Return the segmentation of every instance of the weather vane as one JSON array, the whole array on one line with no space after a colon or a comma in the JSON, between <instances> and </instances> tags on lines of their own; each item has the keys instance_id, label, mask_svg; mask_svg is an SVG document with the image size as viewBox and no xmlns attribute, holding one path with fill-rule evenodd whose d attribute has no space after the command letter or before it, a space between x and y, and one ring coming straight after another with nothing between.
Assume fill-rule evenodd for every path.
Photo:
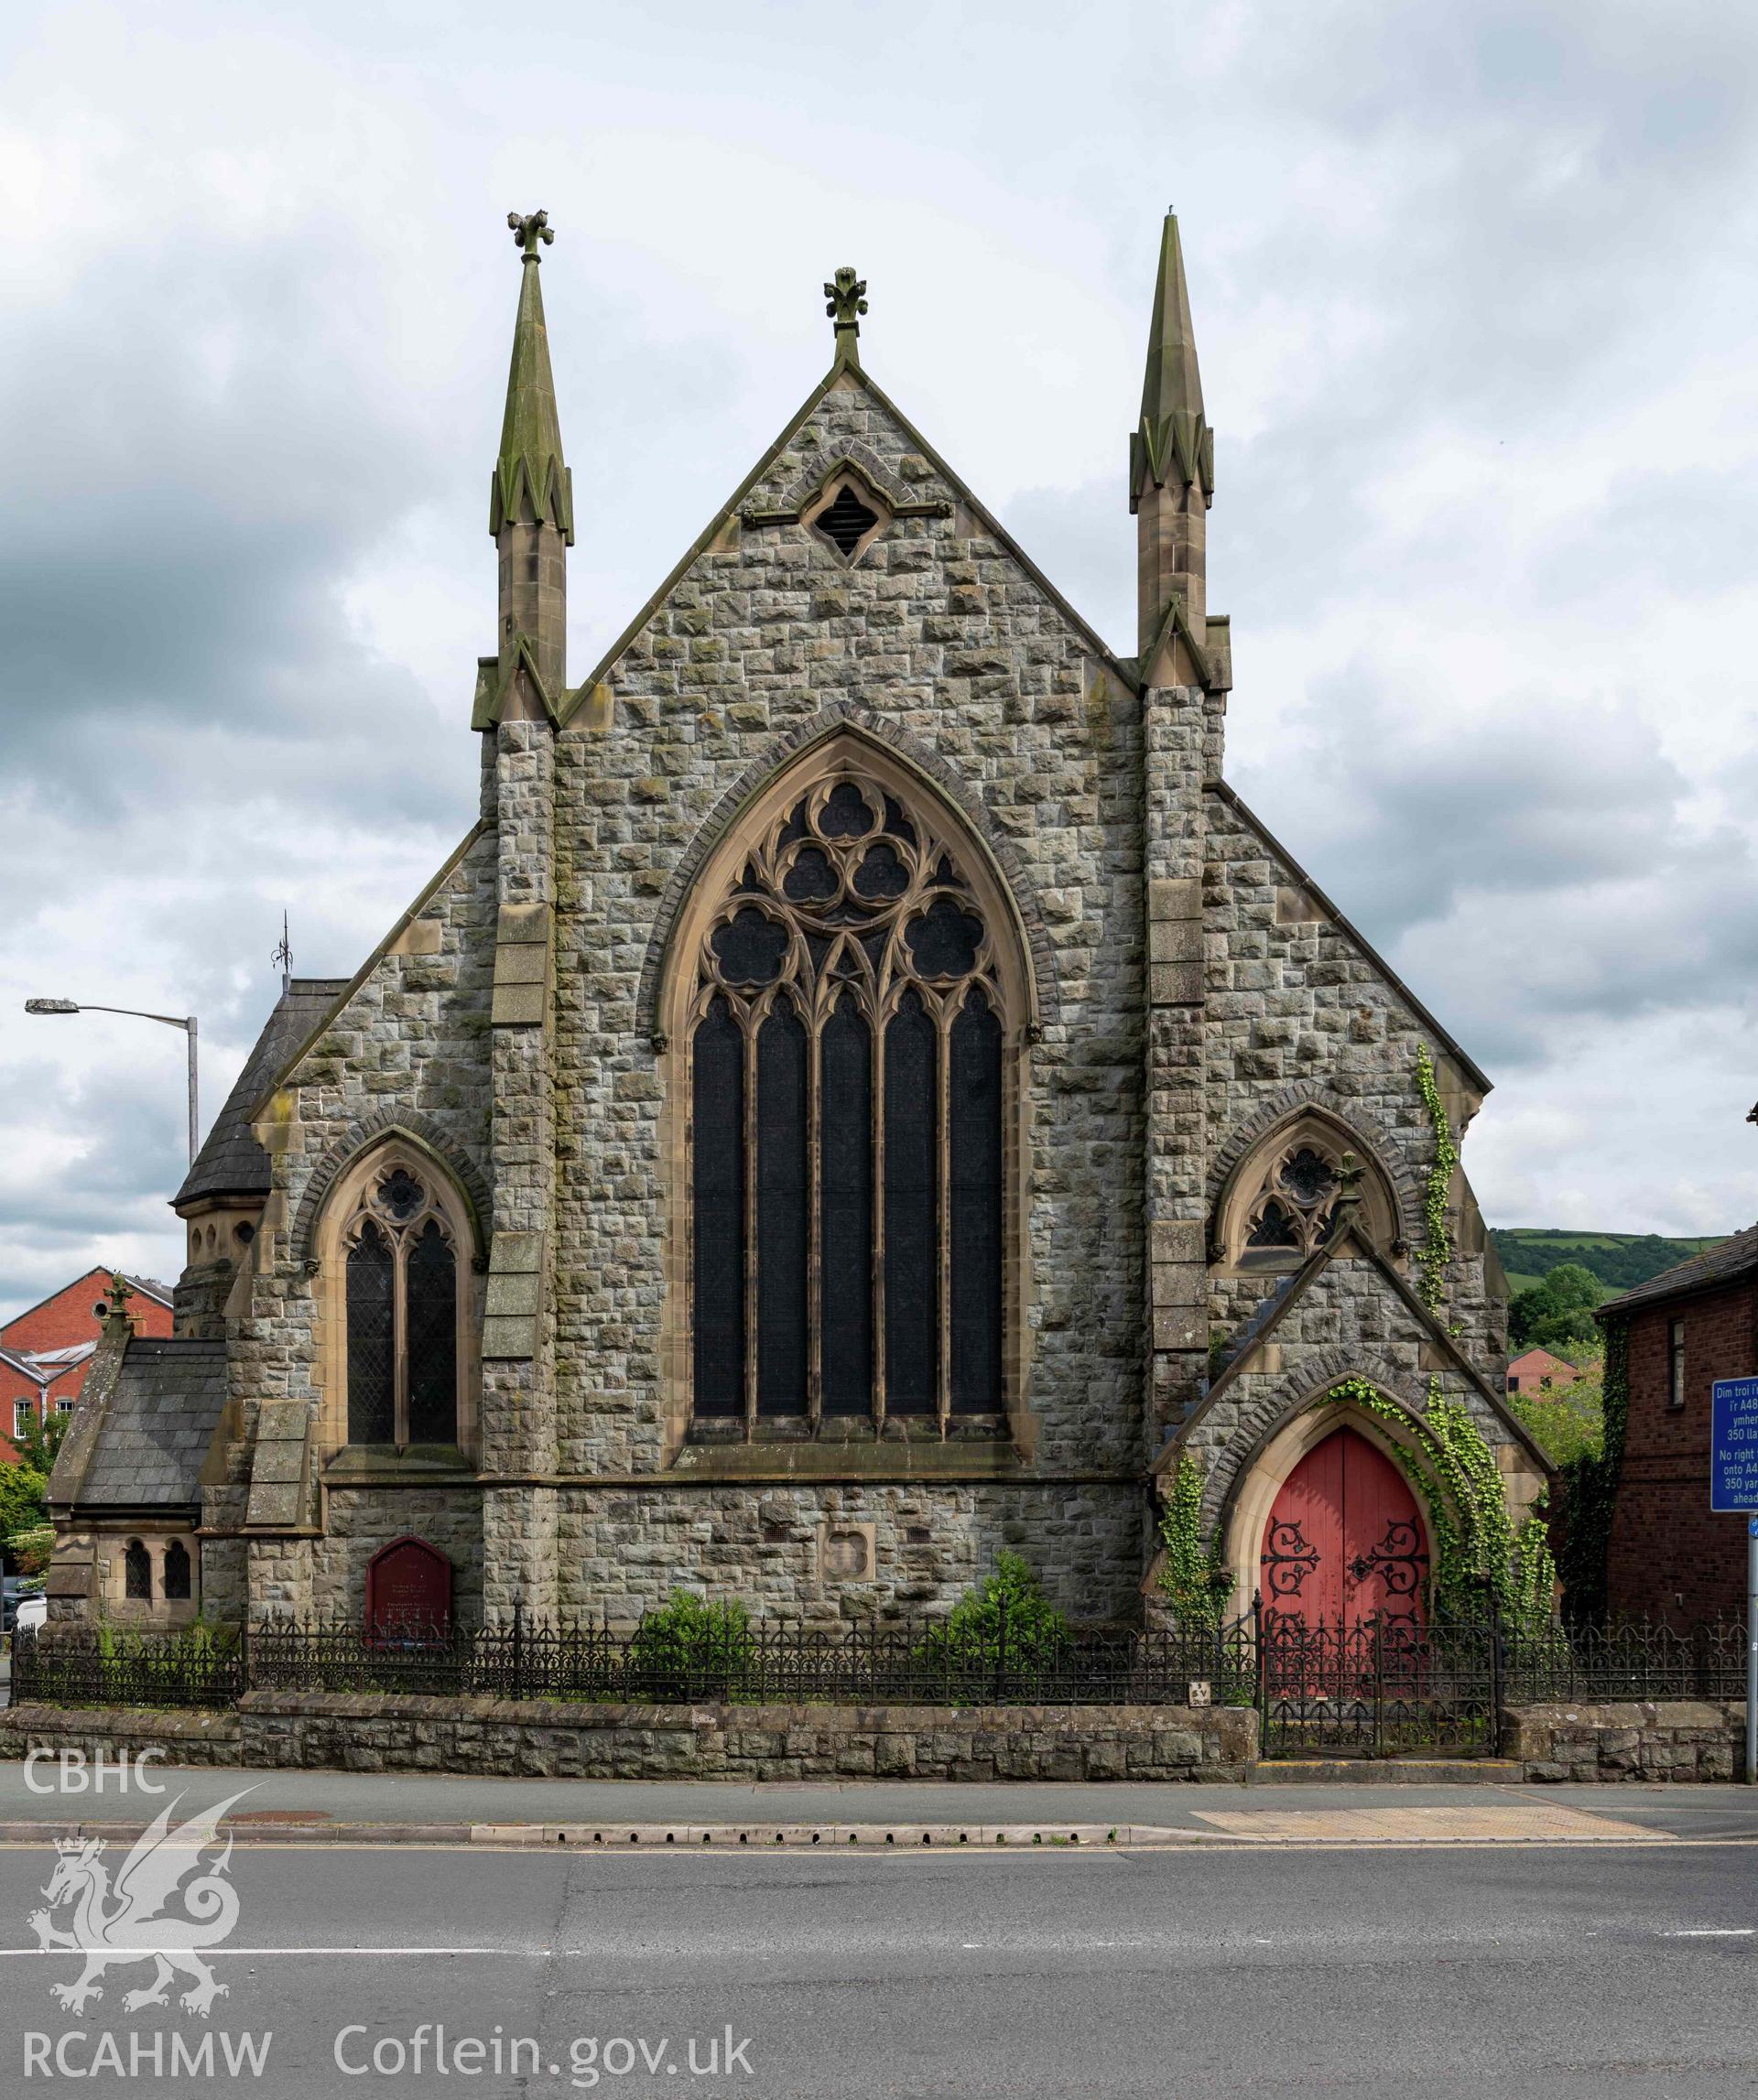
<instances>
[{"instance_id":1,"label":"weather vane","mask_svg":"<svg viewBox=\"0 0 1758 2100\"><path fill-rule=\"evenodd\" d=\"M514 211L507 214L507 223L526 260L539 261L538 244L552 244L556 235L548 223L547 211L541 210L524 216Z\"/></svg>"},{"instance_id":2,"label":"weather vane","mask_svg":"<svg viewBox=\"0 0 1758 2100\"><path fill-rule=\"evenodd\" d=\"M291 955L288 934L288 915L284 908L282 936L271 956L271 962L281 969L283 994L290 990L290 973Z\"/></svg>"}]
</instances>

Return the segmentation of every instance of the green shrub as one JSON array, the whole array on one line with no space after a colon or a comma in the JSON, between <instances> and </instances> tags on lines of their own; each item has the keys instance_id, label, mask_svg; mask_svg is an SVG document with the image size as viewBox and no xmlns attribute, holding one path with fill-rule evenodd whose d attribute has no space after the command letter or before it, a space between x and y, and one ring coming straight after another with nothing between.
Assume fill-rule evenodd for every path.
<instances>
[{"instance_id":1,"label":"green shrub","mask_svg":"<svg viewBox=\"0 0 1758 2100\"><path fill-rule=\"evenodd\" d=\"M960 1600L945 1620L930 1629L921 1650L925 1660L955 1672L993 1670L1003 1656L1003 1638L1007 1664L1026 1666L1050 1662L1067 1648L1071 1638L1066 1617L1050 1604L1030 1565L1016 1553L1000 1553L994 1573Z\"/></svg>"},{"instance_id":2,"label":"green shrub","mask_svg":"<svg viewBox=\"0 0 1758 2100\"><path fill-rule=\"evenodd\" d=\"M645 1615L629 1643L627 1666L641 1681L662 1685L700 1685L705 1682L735 1683L750 1657L752 1641L748 1612L737 1600L706 1601L693 1592L674 1591L663 1606Z\"/></svg>"}]
</instances>

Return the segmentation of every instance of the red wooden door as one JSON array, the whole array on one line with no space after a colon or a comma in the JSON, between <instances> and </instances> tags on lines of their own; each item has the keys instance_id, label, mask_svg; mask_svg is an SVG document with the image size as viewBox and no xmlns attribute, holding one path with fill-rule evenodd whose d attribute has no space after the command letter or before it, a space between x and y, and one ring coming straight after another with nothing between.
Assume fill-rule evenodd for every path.
<instances>
[{"instance_id":1,"label":"red wooden door","mask_svg":"<svg viewBox=\"0 0 1758 2100\"><path fill-rule=\"evenodd\" d=\"M1420 1589L1428 1567L1426 1533L1411 1488L1393 1461L1356 1431L1342 1427L1308 1453L1281 1485L1266 1526L1261 1555L1261 1592L1265 1611L1311 1626L1357 1625L1375 1618L1420 1622Z\"/></svg>"}]
</instances>

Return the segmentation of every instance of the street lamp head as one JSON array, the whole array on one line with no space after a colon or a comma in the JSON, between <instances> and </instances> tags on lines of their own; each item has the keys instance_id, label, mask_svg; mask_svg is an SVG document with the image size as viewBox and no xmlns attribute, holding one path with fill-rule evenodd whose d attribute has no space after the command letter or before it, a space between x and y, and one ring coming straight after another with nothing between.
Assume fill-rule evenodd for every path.
<instances>
[{"instance_id":1,"label":"street lamp head","mask_svg":"<svg viewBox=\"0 0 1758 2100\"><path fill-rule=\"evenodd\" d=\"M69 1000L38 998L27 1000L25 1003L25 1012L34 1014L78 1013L81 1010L77 1002Z\"/></svg>"}]
</instances>

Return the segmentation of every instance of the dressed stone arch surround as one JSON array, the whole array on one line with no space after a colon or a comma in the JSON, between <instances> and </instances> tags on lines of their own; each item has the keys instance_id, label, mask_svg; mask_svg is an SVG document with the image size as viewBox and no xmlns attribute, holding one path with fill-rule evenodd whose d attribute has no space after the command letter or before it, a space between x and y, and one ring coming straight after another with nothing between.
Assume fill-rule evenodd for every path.
<instances>
[{"instance_id":1,"label":"dressed stone arch surround","mask_svg":"<svg viewBox=\"0 0 1758 2100\"><path fill-rule=\"evenodd\" d=\"M1278 1490L1302 1459L1339 1430L1348 1428L1379 1449L1399 1471L1422 1516L1432 1556L1436 1515L1420 1470L1411 1460L1420 1454L1414 1434L1399 1423L1352 1399L1321 1405L1325 1392L1337 1382L1334 1377L1309 1393L1299 1406L1257 1444L1237 1469L1216 1525L1222 1563L1234 1578L1229 1609L1244 1610L1260 1585L1262 1543ZM1386 1380L1356 1370L1381 1391L1419 1416L1422 1410L1391 1389Z\"/></svg>"},{"instance_id":2,"label":"dressed stone arch surround","mask_svg":"<svg viewBox=\"0 0 1758 2100\"><path fill-rule=\"evenodd\" d=\"M1233 1413L1224 1441L1210 1448L1202 1503L1203 1530L1221 1545L1223 1564L1235 1578L1229 1609L1248 1608L1256 1582L1263 1533L1277 1491L1298 1461L1336 1429L1348 1425L1386 1454L1405 1479L1432 1533L1432 1512L1411 1457L1417 1448L1414 1435L1388 1418L1351 1400L1325 1406L1325 1396L1345 1379L1362 1378L1420 1422L1426 1415L1426 1389L1388 1355L1357 1344L1340 1346L1305 1359L1297 1372L1275 1381Z\"/></svg>"},{"instance_id":3,"label":"dressed stone arch surround","mask_svg":"<svg viewBox=\"0 0 1758 2100\"><path fill-rule=\"evenodd\" d=\"M874 493L896 514L907 514L925 509L935 515L950 514L950 503L938 498L924 506L912 497L907 487L874 448L859 438L844 437L820 450L815 460L789 485L781 506L799 512L808 508L818 495L847 470L865 479Z\"/></svg>"},{"instance_id":4,"label":"dressed stone arch surround","mask_svg":"<svg viewBox=\"0 0 1758 2100\"><path fill-rule=\"evenodd\" d=\"M488 1182L473 1158L432 1118L418 1110L402 1108L362 1117L329 1146L308 1177L296 1211L288 1243L293 1260L309 1269L316 1257L315 1238L318 1223L338 1179L350 1171L367 1150L392 1137L405 1140L415 1151L427 1154L454 1185L465 1202L477 1251L484 1257L493 1235L493 1204Z\"/></svg>"},{"instance_id":5,"label":"dressed stone arch surround","mask_svg":"<svg viewBox=\"0 0 1758 2100\"><path fill-rule=\"evenodd\" d=\"M481 1344L487 1247L480 1212L469 1191L436 1147L412 1133L399 1117L387 1117L346 1153L338 1147L303 1242L305 1272L313 1283L317 1445L320 1458L327 1465L359 1441L350 1425L350 1244L363 1220L377 1207L371 1198L374 1185L402 1174L416 1185L408 1214L417 1229L431 1218L450 1252L450 1313L442 1315L439 1332L450 1335L451 1364L448 1390L454 1395L453 1438L457 1450L472 1461L481 1448L482 1380ZM410 1347L399 1312L390 1337L398 1419L405 1411ZM388 1240L401 1212L372 1223ZM401 1304L404 1255L396 1253L396 1294ZM398 1430L396 1445L430 1441Z\"/></svg>"},{"instance_id":6,"label":"dressed stone arch surround","mask_svg":"<svg viewBox=\"0 0 1758 2100\"><path fill-rule=\"evenodd\" d=\"M1031 957L1017 903L969 811L886 739L839 720L772 767L701 857L671 928L656 1008L657 1034L670 1054L660 1129L671 1187L666 1355L670 1445L795 1435L795 1424L833 1439L950 1433L1027 1441L1030 1046L1037 1038ZM765 1136L801 1174L792 1198L766 1177ZM919 1091L887 1076L898 1052L928 1059ZM804 1335L793 1383L781 1377L782 1337ZM846 1317L855 1299L868 1303L870 1326ZM800 1299L764 1280L797 1276ZM719 1252L732 1244L743 1290ZM735 1395L727 1370L735 1355L743 1368ZM765 1226L765 1190L774 1198L776 1228ZM908 1309L931 1307L917 1337ZM765 960L743 944L781 944ZM843 1029L833 1080L830 1039ZM832 1283L832 1219L841 1280Z\"/></svg>"},{"instance_id":7,"label":"dressed stone arch surround","mask_svg":"<svg viewBox=\"0 0 1758 2100\"><path fill-rule=\"evenodd\" d=\"M934 794L950 804L993 865L992 870L1012 909L1028 960L1030 1025L1035 1032L1057 1025L1061 1018L1054 952L1031 876L1015 848L951 764L910 733L848 702L830 705L769 744L718 801L698 828L661 893L643 962L636 1000L636 1028L662 1051L668 1040L660 1013L661 991L669 972L680 919L704 866L733 832L742 816L778 776L837 735L864 740L922 776Z\"/></svg>"},{"instance_id":8,"label":"dressed stone arch surround","mask_svg":"<svg viewBox=\"0 0 1758 2100\"><path fill-rule=\"evenodd\" d=\"M1221 1523L1241 1481L1284 1425L1299 1415L1346 1378L1362 1377L1381 1390L1387 1398L1420 1418L1426 1412L1426 1374L1416 1375L1389 1351L1356 1340L1302 1356L1296 1370L1263 1383L1263 1389L1226 1411L1224 1433L1206 1451L1209 1461L1201 1505L1205 1528Z\"/></svg>"},{"instance_id":9,"label":"dressed stone arch surround","mask_svg":"<svg viewBox=\"0 0 1758 2100\"><path fill-rule=\"evenodd\" d=\"M1295 1139L1305 1123L1336 1150L1354 1152L1366 1174L1367 1223L1373 1238L1389 1252L1416 1238L1424 1202L1422 1181L1401 1148L1361 1106L1320 1086L1303 1083L1280 1090L1231 1132L1217 1152L1208 1174L1209 1248L1210 1261L1232 1260L1239 1236L1234 1212L1256 1195L1252 1177L1268 1163L1279 1141Z\"/></svg>"}]
</instances>

